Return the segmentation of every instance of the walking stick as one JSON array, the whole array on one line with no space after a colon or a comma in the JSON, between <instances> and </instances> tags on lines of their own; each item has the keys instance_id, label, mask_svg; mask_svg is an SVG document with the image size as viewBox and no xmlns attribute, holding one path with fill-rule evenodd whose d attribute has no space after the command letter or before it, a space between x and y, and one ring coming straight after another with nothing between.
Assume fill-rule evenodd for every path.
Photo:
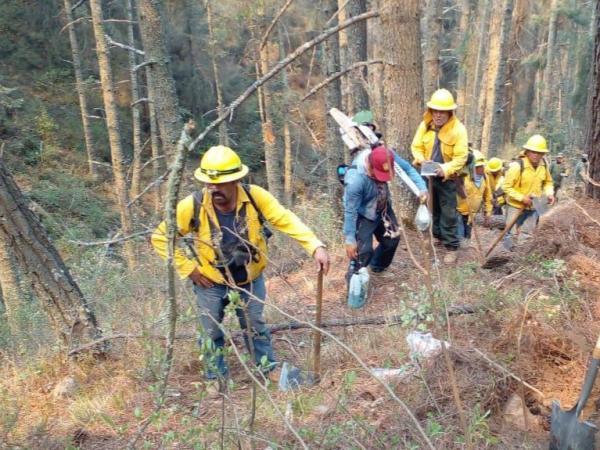
<instances>
[{"instance_id":1,"label":"walking stick","mask_svg":"<svg viewBox=\"0 0 600 450\"><path fill-rule=\"evenodd\" d=\"M520 217L524 210L522 207L509 223L507 223L504 229L496 239L489 249L487 251L485 255L486 259L487 258L497 245L503 238L512 227L514 226L518 219Z\"/></svg>"},{"instance_id":2,"label":"walking stick","mask_svg":"<svg viewBox=\"0 0 600 450\"><path fill-rule=\"evenodd\" d=\"M321 334L320 330L316 329L313 332L313 371L317 380L320 378L321 368ZM318 273L316 304L316 308L315 327L319 328L321 327L322 311L323 277L323 270L321 269Z\"/></svg>"}]
</instances>

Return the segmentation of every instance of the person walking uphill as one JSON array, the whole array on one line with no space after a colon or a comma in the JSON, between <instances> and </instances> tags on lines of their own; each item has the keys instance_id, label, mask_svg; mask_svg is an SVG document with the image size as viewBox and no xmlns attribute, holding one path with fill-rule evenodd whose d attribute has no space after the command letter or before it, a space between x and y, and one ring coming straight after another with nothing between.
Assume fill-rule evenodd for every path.
<instances>
[{"instance_id":1,"label":"person walking uphill","mask_svg":"<svg viewBox=\"0 0 600 450\"><path fill-rule=\"evenodd\" d=\"M372 272L379 273L388 268L392 261L399 241L398 223L392 207L388 182L394 177L394 164L397 163L410 177L421 191L421 202L427 201L427 191L424 181L410 164L395 153L381 145L375 148L361 151L354 159L344 177L344 233L346 250L351 266L357 263L361 267L370 266ZM373 235L380 244L373 250Z\"/></svg>"},{"instance_id":2,"label":"person walking uphill","mask_svg":"<svg viewBox=\"0 0 600 450\"><path fill-rule=\"evenodd\" d=\"M445 89L439 89L433 93L430 100L427 104L427 109L413 139L411 148L415 166L420 167L424 161L434 161L441 165L432 181L432 190L430 194L432 198L433 235L440 240L448 251L444 259L444 263L451 264L456 261L456 251L459 247L459 241L457 237L457 193L456 180L466 163L468 155L468 138L466 129L453 112L457 106L451 93Z\"/></svg>"},{"instance_id":3,"label":"person walking uphill","mask_svg":"<svg viewBox=\"0 0 600 450\"><path fill-rule=\"evenodd\" d=\"M548 202L551 206L555 202L553 182L547 162L543 156L549 152L545 138L540 135L532 135L524 146L517 162L511 163L506 173L503 188L507 203L506 220L509 224L514 218L516 214L521 214L516 222L517 227L521 227L525 233L532 234L537 226L538 217L534 205L534 199L546 194ZM504 238L504 246L510 250L513 246L511 229Z\"/></svg>"},{"instance_id":4,"label":"person walking uphill","mask_svg":"<svg viewBox=\"0 0 600 450\"><path fill-rule=\"evenodd\" d=\"M267 191L259 186L242 184L241 179L250 171L234 151L226 146L217 146L209 149L203 156L199 167L194 174L196 179L204 183L203 190L181 200L177 207L177 224L180 237L193 232L195 237L193 247L196 258L189 258L181 248L175 251L174 264L182 279L191 279L196 297L200 322L206 334L202 344L206 364L205 373L207 380L227 376L228 369L223 356L224 338L220 325L224 317L224 311L232 292L238 292L246 310L239 307L236 311L242 330L250 327L256 364L266 373L274 370L277 365L272 346L270 334L263 317L263 311L266 292L263 272L267 262L267 241L269 233L266 223L295 239L316 261L319 269L327 274L329 267L329 257L324 245L306 225L294 214L285 208ZM152 243L157 253L165 260L167 253L166 224L163 220L152 236ZM250 350L249 343L246 336L246 345Z\"/></svg>"}]
</instances>

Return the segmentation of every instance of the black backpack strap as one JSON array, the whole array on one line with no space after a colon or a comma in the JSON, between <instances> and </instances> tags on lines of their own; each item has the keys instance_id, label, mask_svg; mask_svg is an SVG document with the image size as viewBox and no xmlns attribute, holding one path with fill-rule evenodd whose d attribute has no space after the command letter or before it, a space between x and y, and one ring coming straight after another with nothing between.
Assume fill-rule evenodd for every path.
<instances>
[{"instance_id":1,"label":"black backpack strap","mask_svg":"<svg viewBox=\"0 0 600 450\"><path fill-rule=\"evenodd\" d=\"M266 221L266 220L262 212L258 207L250 192L250 185L246 184L242 184L242 187L247 196L256 212L257 212L260 223L262 227Z\"/></svg>"},{"instance_id":2,"label":"black backpack strap","mask_svg":"<svg viewBox=\"0 0 600 450\"><path fill-rule=\"evenodd\" d=\"M195 191L192 193L193 201L193 213L192 217L190 221L190 229L194 232L198 232L200 227L200 212L202 204L203 196L202 191Z\"/></svg>"}]
</instances>

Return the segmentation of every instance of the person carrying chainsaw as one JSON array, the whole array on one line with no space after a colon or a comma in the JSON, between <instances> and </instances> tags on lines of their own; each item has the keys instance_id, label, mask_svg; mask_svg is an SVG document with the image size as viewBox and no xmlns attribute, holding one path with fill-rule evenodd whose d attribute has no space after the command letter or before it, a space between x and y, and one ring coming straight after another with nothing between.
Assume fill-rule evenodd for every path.
<instances>
[{"instance_id":1,"label":"person carrying chainsaw","mask_svg":"<svg viewBox=\"0 0 600 450\"><path fill-rule=\"evenodd\" d=\"M259 186L242 184L241 180L248 174L249 170L232 149L222 146L209 148L201 159L200 167L194 173L195 178L204 184L202 191L186 197L178 203L176 215L179 237L193 232L192 257L188 257L183 249L176 249L174 257L174 264L181 279L191 279L196 297L200 323L206 335L200 344L204 354L206 379L226 378L228 370L223 354L224 338L221 326L226 306L232 298L232 293L237 293L243 306L236 309L241 329L251 329L252 348L245 333L246 346L253 349L256 364L272 379L276 379L278 366L273 350L269 330L265 323L263 312L266 290L263 272L267 263L267 240L271 233L267 224L295 239L316 261L318 268L326 274L329 268L329 256L324 245L315 235L295 214L283 207L274 196ZM151 239L154 249L165 260L167 256L166 224L164 220L155 230Z\"/></svg>"},{"instance_id":2,"label":"person carrying chainsaw","mask_svg":"<svg viewBox=\"0 0 600 450\"><path fill-rule=\"evenodd\" d=\"M432 161L441 164L432 178L430 195L432 198L433 234L435 238L439 239L448 251L444 259L445 264L451 264L457 261L456 251L459 247L459 241L457 235L458 216L457 211L457 184L460 173L467 161L468 155L468 138L466 129L454 113L457 106L451 93L445 89L439 89L433 93L430 100L427 104L427 109L413 139L411 148L415 166L420 167L425 161Z\"/></svg>"},{"instance_id":3,"label":"person carrying chainsaw","mask_svg":"<svg viewBox=\"0 0 600 450\"><path fill-rule=\"evenodd\" d=\"M483 154L475 149L474 154L474 160L472 173L468 173L464 178L464 185L465 197L458 195L457 200L457 210L459 214L457 230L461 246L468 247L471 237L471 232L475 215L480 211L482 204L484 207L484 226L489 226L489 218L492 212L492 190L488 179L485 173L486 160Z\"/></svg>"},{"instance_id":4,"label":"person carrying chainsaw","mask_svg":"<svg viewBox=\"0 0 600 450\"><path fill-rule=\"evenodd\" d=\"M515 215L519 215L515 225L526 234L533 234L539 218L535 208L534 201L543 195L547 196L547 203L553 205L555 201L553 182L548 163L544 155L549 152L545 138L537 134L530 137L524 146L517 161L511 163L507 171L503 185L503 190L505 194L507 203L506 220L508 225L514 220ZM504 247L512 250L512 230L509 230L504 239Z\"/></svg>"},{"instance_id":5,"label":"person carrying chainsaw","mask_svg":"<svg viewBox=\"0 0 600 450\"><path fill-rule=\"evenodd\" d=\"M365 149L358 153L344 175L344 233L346 253L350 261L349 275L359 267L369 267L373 273L380 273L387 269L392 262L399 240L398 222L392 207L388 182L394 178L394 164L398 164L405 171L421 192L420 201L426 201L427 193L424 181L409 163L393 151L388 149L383 144L371 149ZM373 249L373 235L380 245Z\"/></svg>"},{"instance_id":6,"label":"person carrying chainsaw","mask_svg":"<svg viewBox=\"0 0 600 450\"><path fill-rule=\"evenodd\" d=\"M502 208L505 203L504 193L502 187L504 180L503 162L500 158L494 157L486 163L485 173L492 191L492 195L493 215L502 215Z\"/></svg>"}]
</instances>

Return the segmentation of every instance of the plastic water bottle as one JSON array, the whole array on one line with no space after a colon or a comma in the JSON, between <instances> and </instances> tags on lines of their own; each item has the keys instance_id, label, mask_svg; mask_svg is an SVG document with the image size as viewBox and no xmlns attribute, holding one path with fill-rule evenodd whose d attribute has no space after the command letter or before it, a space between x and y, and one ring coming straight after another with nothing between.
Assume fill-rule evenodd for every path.
<instances>
[{"instance_id":1,"label":"plastic water bottle","mask_svg":"<svg viewBox=\"0 0 600 450\"><path fill-rule=\"evenodd\" d=\"M369 274L366 267L363 267L353 273L350 279L348 291L348 305L350 308L357 309L363 307L367 299L369 280Z\"/></svg>"}]
</instances>

